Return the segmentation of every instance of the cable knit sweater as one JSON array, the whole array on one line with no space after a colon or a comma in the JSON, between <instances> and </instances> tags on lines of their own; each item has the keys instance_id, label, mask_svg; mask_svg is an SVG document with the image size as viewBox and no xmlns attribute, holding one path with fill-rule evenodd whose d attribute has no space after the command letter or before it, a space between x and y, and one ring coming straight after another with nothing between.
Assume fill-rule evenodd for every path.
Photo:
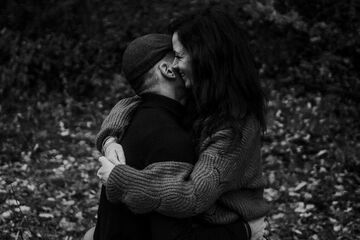
<instances>
[{"instance_id":1,"label":"cable knit sweater","mask_svg":"<svg viewBox=\"0 0 360 240\"><path fill-rule=\"evenodd\" d=\"M188 217L198 215L207 222L217 224L226 224L241 218L249 221L266 215L269 209L269 204L263 199L263 190L266 182L262 176L262 167L260 149L260 125L254 117L248 117L244 125L241 139L229 153L224 151L231 142L231 131L226 129L218 131L212 138L206 137L201 139L199 158L195 166L188 163L170 161L151 164L141 171L126 165L117 165L110 174L106 188L108 200L112 202L123 201L134 213L144 213L152 211L156 211L165 215L175 217ZM131 98L124 99L118 102L104 121L96 140L97 149L101 150L103 141L107 136L113 136L121 138L122 134L131 120L131 117L140 101L140 97L136 96Z\"/></svg>"}]
</instances>

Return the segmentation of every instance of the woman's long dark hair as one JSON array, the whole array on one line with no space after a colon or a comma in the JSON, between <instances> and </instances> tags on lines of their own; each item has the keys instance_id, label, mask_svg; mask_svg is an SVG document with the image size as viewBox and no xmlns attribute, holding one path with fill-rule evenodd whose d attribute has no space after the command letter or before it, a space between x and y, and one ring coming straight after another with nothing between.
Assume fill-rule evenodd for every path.
<instances>
[{"instance_id":1,"label":"woman's long dark hair","mask_svg":"<svg viewBox=\"0 0 360 240\"><path fill-rule=\"evenodd\" d=\"M199 108L198 122L201 129L206 135L210 136L226 124L230 125L236 134L241 134L241 124L246 117L253 114L258 120L263 130L266 128L265 115L265 107L266 101L259 82L258 73L253 56L250 51L245 35L236 22L230 15L216 8L211 7L194 12L189 13L178 18L170 24L169 29L171 33L177 32L180 41L190 55L192 60L193 82L193 89L195 100Z\"/></svg>"}]
</instances>

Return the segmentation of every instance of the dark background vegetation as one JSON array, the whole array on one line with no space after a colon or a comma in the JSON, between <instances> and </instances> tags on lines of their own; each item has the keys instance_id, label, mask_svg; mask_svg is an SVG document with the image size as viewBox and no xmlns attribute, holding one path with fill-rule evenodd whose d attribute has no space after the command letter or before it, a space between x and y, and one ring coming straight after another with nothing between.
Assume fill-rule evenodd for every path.
<instances>
[{"instance_id":1,"label":"dark background vegetation","mask_svg":"<svg viewBox=\"0 0 360 240\"><path fill-rule=\"evenodd\" d=\"M104 117L119 99L132 94L125 80L120 76L122 52L130 40L147 33L165 31L170 20L181 12L211 4L226 5L228 11L236 15L239 22L247 31L259 68L263 85L269 97L268 130L264 138L263 150L264 168L270 186L265 191L267 199L273 201L273 209L269 215L272 228L272 239L360 239L360 191L359 187L360 143L359 105L360 97L360 2L356 0L315 0L311 1L291 0L287 1L273 0L184 1L164 0L160 1L134 0L111 1L107 0L39 0L35 1L15 0L3 0L0 9L0 177L0 239L77 239L95 222L99 189L99 182L95 174L98 167L94 138Z\"/></svg>"}]
</instances>

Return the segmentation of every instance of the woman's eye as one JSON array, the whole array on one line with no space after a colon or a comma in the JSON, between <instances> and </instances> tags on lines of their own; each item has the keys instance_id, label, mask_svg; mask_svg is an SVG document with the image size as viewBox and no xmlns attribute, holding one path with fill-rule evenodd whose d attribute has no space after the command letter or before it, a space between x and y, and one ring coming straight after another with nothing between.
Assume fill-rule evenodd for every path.
<instances>
[{"instance_id":1,"label":"woman's eye","mask_svg":"<svg viewBox=\"0 0 360 240\"><path fill-rule=\"evenodd\" d=\"M181 59L182 57L178 55L175 55L176 60L177 59Z\"/></svg>"}]
</instances>

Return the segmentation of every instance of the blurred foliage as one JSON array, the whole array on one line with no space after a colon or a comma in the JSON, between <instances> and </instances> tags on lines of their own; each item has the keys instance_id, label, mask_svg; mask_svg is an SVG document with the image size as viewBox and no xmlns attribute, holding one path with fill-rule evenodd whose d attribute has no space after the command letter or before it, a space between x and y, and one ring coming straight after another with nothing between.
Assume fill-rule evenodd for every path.
<instances>
[{"instance_id":1,"label":"blurred foliage","mask_svg":"<svg viewBox=\"0 0 360 240\"><path fill-rule=\"evenodd\" d=\"M13 96L43 96L53 91L76 97L84 96L93 97L99 94L99 90L108 91L112 89L113 75L121 72L121 56L127 42L138 36L151 32L164 32L171 19L180 13L209 4L225 5L228 10L239 17L239 21L248 32L258 61L263 78L271 78L280 86L299 84L307 91L335 92L344 96L359 100L359 76L360 42L360 2L355 0L344 1L328 0L317 0L305 3L299 0L286 1L264 0L249 0L207 1L203 0L181 1L164 0L154 1L139 0L105 1L96 0L36 1L5 0L0 11L1 30L0 35L0 94L3 98Z\"/></svg>"},{"instance_id":2,"label":"blurred foliage","mask_svg":"<svg viewBox=\"0 0 360 240\"><path fill-rule=\"evenodd\" d=\"M356 0L339 1L327 0L302 1L298 0L232 0L222 1L196 0L186 1L78 0L48 1L3 0L0 11L0 239L79 239L87 228L94 225L99 195L99 182L96 177L97 157L93 142L102 120L117 100L132 93L121 73L121 55L127 43L136 37L151 32L164 32L171 19L184 11L211 4L223 5L238 18L240 24L247 30L263 82L269 93L268 131L264 137L263 154L265 173L270 185L265 191L267 199L273 201L273 209L269 215L272 228L272 239L292 239L333 240L360 239L359 202L360 194L358 170L360 166L359 58L360 50L360 2Z\"/></svg>"}]
</instances>

